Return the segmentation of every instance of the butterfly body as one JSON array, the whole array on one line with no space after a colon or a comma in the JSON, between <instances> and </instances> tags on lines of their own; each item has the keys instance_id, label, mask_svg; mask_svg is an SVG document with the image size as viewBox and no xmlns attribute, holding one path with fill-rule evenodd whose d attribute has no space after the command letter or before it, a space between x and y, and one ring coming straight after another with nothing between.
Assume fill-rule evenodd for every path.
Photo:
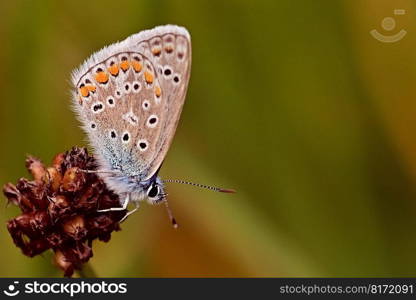
<instances>
[{"instance_id":1,"label":"butterfly body","mask_svg":"<svg viewBox=\"0 0 416 300\"><path fill-rule=\"evenodd\" d=\"M163 182L157 175L172 141L180 116L184 102L190 74L191 60L191 46L189 33L185 28L172 25L165 25L133 35L125 40L107 47L94 54L79 68L73 72L72 80L74 85L73 100L73 107L79 118L92 146L99 165L97 172L111 189L119 195L124 204L124 198L137 202L147 198L152 203L161 202L165 197Z\"/></svg>"}]
</instances>

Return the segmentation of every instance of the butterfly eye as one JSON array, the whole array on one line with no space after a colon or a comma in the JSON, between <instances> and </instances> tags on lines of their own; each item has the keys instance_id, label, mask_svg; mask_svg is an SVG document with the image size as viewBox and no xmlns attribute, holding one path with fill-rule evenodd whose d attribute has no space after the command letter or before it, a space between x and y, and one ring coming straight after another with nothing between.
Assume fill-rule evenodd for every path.
<instances>
[{"instance_id":1,"label":"butterfly eye","mask_svg":"<svg viewBox=\"0 0 416 300\"><path fill-rule=\"evenodd\" d=\"M156 198L154 197L158 196L159 192L159 186L154 184L155 185L153 185L148 189L147 194L149 198Z\"/></svg>"}]
</instances>

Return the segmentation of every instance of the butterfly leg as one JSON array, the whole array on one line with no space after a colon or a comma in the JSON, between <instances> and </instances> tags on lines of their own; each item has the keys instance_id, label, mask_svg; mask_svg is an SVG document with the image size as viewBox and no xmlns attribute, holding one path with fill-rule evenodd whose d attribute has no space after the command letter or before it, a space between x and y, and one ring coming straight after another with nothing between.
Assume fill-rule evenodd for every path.
<instances>
[{"instance_id":1,"label":"butterfly leg","mask_svg":"<svg viewBox=\"0 0 416 300\"><path fill-rule=\"evenodd\" d=\"M119 172L117 171L98 170L88 170L80 169L79 171L84 173L93 174L119 174Z\"/></svg>"},{"instance_id":2,"label":"butterfly leg","mask_svg":"<svg viewBox=\"0 0 416 300\"><path fill-rule=\"evenodd\" d=\"M127 194L127 195L122 206L123 207L114 207L107 209L97 210L97 212L102 212L117 211L121 211L126 210L128 205L130 201L130 194Z\"/></svg>"},{"instance_id":3,"label":"butterfly leg","mask_svg":"<svg viewBox=\"0 0 416 300\"><path fill-rule=\"evenodd\" d=\"M118 222L121 223L127 219L127 217L135 212L139 209L139 204L137 201L133 203L135 203L135 208L132 210L126 213L126 215Z\"/></svg>"}]
</instances>

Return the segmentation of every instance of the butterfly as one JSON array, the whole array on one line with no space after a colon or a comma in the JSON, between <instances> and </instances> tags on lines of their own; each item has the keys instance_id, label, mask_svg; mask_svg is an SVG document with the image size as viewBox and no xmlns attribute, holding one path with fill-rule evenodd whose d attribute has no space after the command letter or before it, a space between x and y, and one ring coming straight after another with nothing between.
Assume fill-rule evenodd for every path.
<instances>
[{"instance_id":1,"label":"butterfly","mask_svg":"<svg viewBox=\"0 0 416 300\"><path fill-rule=\"evenodd\" d=\"M165 25L137 33L120 42L110 45L95 53L72 73L73 91L73 107L92 146L98 163L97 172L109 188L120 196L122 206L100 211L125 210L131 201L137 206L125 216L137 211L140 201L146 199L153 204L163 202L167 205L164 183L158 174L174 136L184 103L191 71L191 40L189 32L183 27L172 25ZM221 191L228 191L187 182L171 180L177 182L186 183ZM173 225L177 223L168 209Z\"/></svg>"}]
</instances>

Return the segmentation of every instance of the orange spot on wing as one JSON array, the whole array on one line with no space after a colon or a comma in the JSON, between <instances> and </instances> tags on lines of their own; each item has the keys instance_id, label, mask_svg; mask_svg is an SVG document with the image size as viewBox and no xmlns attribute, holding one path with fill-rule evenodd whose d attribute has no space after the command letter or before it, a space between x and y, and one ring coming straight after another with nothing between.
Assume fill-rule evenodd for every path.
<instances>
[{"instance_id":1,"label":"orange spot on wing","mask_svg":"<svg viewBox=\"0 0 416 300\"><path fill-rule=\"evenodd\" d=\"M117 65L115 64L111 65L108 69L108 71L109 71L111 75L116 76L118 75L119 71L119 69Z\"/></svg>"},{"instance_id":2,"label":"orange spot on wing","mask_svg":"<svg viewBox=\"0 0 416 300\"><path fill-rule=\"evenodd\" d=\"M155 91L155 95L158 97L162 96L161 95L161 88L158 86L156 86Z\"/></svg>"},{"instance_id":3,"label":"orange spot on wing","mask_svg":"<svg viewBox=\"0 0 416 300\"><path fill-rule=\"evenodd\" d=\"M88 97L90 92L94 92L96 91L96 87L92 85L82 85L79 89L80 94L84 97Z\"/></svg>"},{"instance_id":4,"label":"orange spot on wing","mask_svg":"<svg viewBox=\"0 0 416 300\"><path fill-rule=\"evenodd\" d=\"M130 66L129 61L125 60L124 62L123 60L120 64L120 68L124 71L126 71L129 67Z\"/></svg>"},{"instance_id":5,"label":"orange spot on wing","mask_svg":"<svg viewBox=\"0 0 416 300\"><path fill-rule=\"evenodd\" d=\"M144 75L145 81L149 84L153 83L154 78L152 74L150 72L146 71L145 70Z\"/></svg>"},{"instance_id":6,"label":"orange spot on wing","mask_svg":"<svg viewBox=\"0 0 416 300\"><path fill-rule=\"evenodd\" d=\"M142 68L142 67L141 63L140 63L136 61L132 61L131 63L133 67L133 68L136 72L140 72Z\"/></svg>"},{"instance_id":7,"label":"orange spot on wing","mask_svg":"<svg viewBox=\"0 0 416 300\"><path fill-rule=\"evenodd\" d=\"M95 75L95 79L100 83L104 83L108 82L109 77L107 76L109 75L104 72L99 72Z\"/></svg>"},{"instance_id":8,"label":"orange spot on wing","mask_svg":"<svg viewBox=\"0 0 416 300\"><path fill-rule=\"evenodd\" d=\"M79 88L79 90L80 94L84 97L88 97L89 93L89 91L87 87L85 86L83 86Z\"/></svg>"},{"instance_id":9,"label":"orange spot on wing","mask_svg":"<svg viewBox=\"0 0 416 300\"><path fill-rule=\"evenodd\" d=\"M89 91L95 92L96 91L96 87L92 85L87 85L86 87L88 90Z\"/></svg>"},{"instance_id":10,"label":"orange spot on wing","mask_svg":"<svg viewBox=\"0 0 416 300\"><path fill-rule=\"evenodd\" d=\"M153 55L158 56L160 55L161 51L161 49L159 48L153 48L152 51Z\"/></svg>"}]
</instances>

